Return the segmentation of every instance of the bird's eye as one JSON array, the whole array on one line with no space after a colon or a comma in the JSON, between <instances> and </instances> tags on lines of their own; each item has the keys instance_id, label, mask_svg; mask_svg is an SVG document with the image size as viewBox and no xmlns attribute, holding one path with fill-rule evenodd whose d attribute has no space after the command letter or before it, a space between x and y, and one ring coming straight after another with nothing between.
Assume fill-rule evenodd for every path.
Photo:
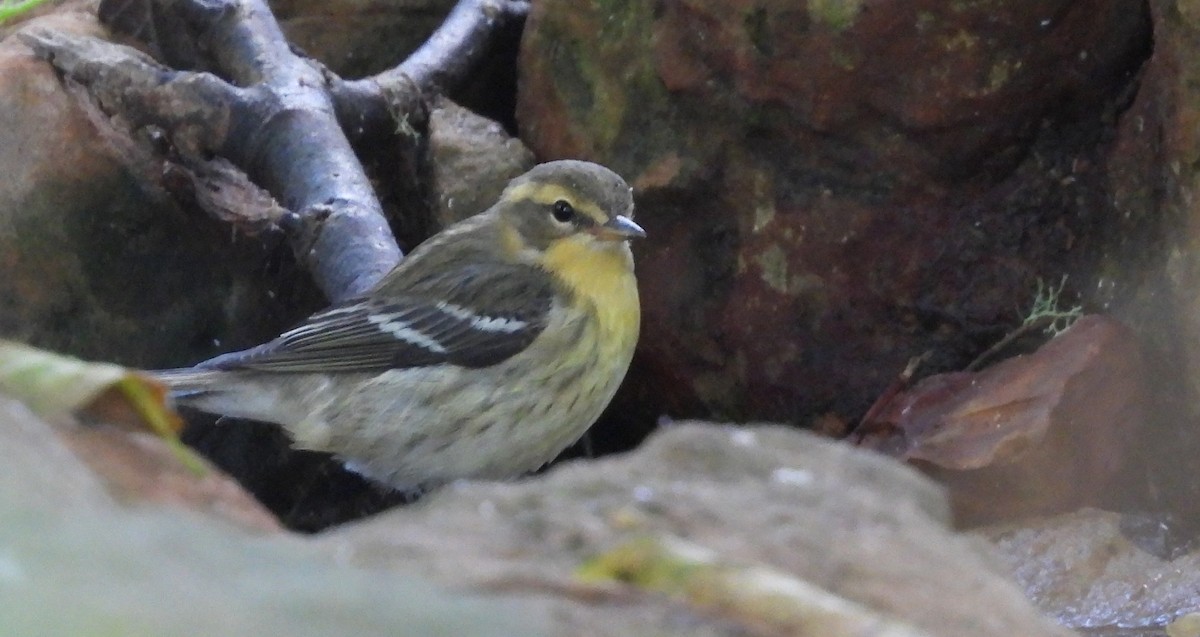
<instances>
[{"instance_id":1,"label":"bird's eye","mask_svg":"<svg viewBox=\"0 0 1200 637\"><path fill-rule=\"evenodd\" d=\"M564 200L559 200L554 203L552 213L555 220L563 223L571 221L575 215L575 211L572 205L568 202Z\"/></svg>"}]
</instances>

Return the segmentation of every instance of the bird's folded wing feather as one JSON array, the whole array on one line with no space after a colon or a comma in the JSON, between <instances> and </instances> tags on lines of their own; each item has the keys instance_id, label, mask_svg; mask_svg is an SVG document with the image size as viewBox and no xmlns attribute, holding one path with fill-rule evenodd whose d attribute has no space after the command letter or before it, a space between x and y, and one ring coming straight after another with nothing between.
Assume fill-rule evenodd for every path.
<instances>
[{"instance_id":1,"label":"bird's folded wing feather","mask_svg":"<svg viewBox=\"0 0 1200 637\"><path fill-rule=\"evenodd\" d=\"M549 278L529 265L492 263L449 266L397 285L396 293L367 296L317 313L302 324L270 342L251 349L218 357L199 365L209 369L254 369L284 372L372 372L447 363L480 368L498 363L526 348L544 329L555 294Z\"/></svg>"}]
</instances>

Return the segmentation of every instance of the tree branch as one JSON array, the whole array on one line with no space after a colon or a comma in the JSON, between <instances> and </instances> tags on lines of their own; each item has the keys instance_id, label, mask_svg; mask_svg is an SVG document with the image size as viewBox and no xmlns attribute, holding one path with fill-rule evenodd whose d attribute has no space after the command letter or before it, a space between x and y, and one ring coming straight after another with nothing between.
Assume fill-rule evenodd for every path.
<instances>
[{"instance_id":1,"label":"tree branch","mask_svg":"<svg viewBox=\"0 0 1200 637\"><path fill-rule=\"evenodd\" d=\"M399 66L369 78L354 80L331 79L330 90L343 128L351 138L386 133L395 128L398 113L404 114L406 124L421 130L427 122L430 101L428 95L450 92L460 85L506 30L520 28L529 10L529 2L522 0L459 0L438 30Z\"/></svg>"},{"instance_id":2,"label":"tree branch","mask_svg":"<svg viewBox=\"0 0 1200 637\"><path fill-rule=\"evenodd\" d=\"M422 130L428 118L428 97L460 84L491 47L503 29L519 27L529 7L525 0L460 0L442 26L400 66L371 78L349 82L293 52L264 0L102 0L99 16L113 29L145 39L159 57L180 69L210 69L214 74L170 70L127 47L42 32L27 39L31 47L68 76L88 87L108 113L118 113L136 126L155 125L165 129L174 145L194 162L213 154L226 158L293 213L282 217L296 256L328 298L334 302L363 293L396 265L402 256L362 165L354 155L348 138L394 135L403 122L411 129Z\"/></svg>"}]
</instances>

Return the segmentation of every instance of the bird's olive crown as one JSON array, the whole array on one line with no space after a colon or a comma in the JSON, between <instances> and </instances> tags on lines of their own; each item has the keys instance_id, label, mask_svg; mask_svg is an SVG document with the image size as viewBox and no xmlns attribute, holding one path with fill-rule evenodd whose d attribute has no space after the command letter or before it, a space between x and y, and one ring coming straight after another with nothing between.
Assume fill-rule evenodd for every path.
<instances>
[{"instance_id":1,"label":"bird's olive crown","mask_svg":"<svg viewBox=\"0 0 1200 637\"><path fill-rule=\"evenodd\" d=\"M600 165L581 161L563 160L538 165L511 183L501 197L500 213L509 217L525 240L542 249L553 240L603 224L618 215L633 217L633 202L631 188L619 175Z\"/></svg>"}]
</instances>

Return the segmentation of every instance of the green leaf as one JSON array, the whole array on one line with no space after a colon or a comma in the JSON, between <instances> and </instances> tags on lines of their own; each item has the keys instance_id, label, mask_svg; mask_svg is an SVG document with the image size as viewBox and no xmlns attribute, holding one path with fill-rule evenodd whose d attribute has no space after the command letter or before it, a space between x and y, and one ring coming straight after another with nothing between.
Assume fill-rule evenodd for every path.
<instances>
[{"instance_id":1,"label":"green leaf","mask_svg":"<svg viewBox=\"0 0 1200 637\"><path fill-rule=\"evenodd\" d=\"M16 1L8 0L0 1L0 24L29 11L47 2L47 0L20 0Z\"/></svg>"}]
</instances>

